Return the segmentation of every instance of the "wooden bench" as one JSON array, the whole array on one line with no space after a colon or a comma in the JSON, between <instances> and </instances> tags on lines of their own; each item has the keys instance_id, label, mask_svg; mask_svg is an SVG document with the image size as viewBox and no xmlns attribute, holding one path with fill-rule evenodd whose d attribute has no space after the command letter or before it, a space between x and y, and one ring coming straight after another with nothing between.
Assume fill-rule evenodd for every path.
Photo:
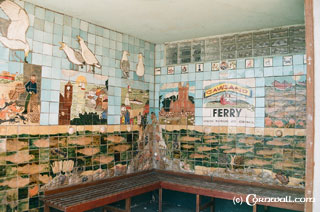
<instances>
[{"instance_id":1,"label":"wooden bench","mask_svg":"<svg viewBox=\"0 0 320 212\"><path fill-rule=\"evenodd\" d=\"M194 194L196 195L196 210L197 212L211 206L211 211L214 211L214 198L218 198L232 200L236 197L241 198L244 202L248 194L256 194L256 198L265 197L275 197L284 198L290 195L292 199L304 197L304 190L300 189L290 189L277 186L267 186L263 184L251 183L233 180L227 180L220 178L214 178L207 176L203 176L166 171L154 170L142 172L103 180L79 185L70 186L53 190L46 191L41 199L44 203L45 208L45 212L48 212L50 207L63 211L70 212L80 212L104 206L105 211L109 211L120 212L124 211L129 212L131 204L130 198L150 191L159 190L159 211L162 212L162 189L165 189ZM256 203L260 205L269 206L300 211L304 210L304 203L272 202L265 202L263 203ZM126 199L126 209L124 210L105 205ZM200 203L200 196L207 196L212 198L211 201L201 206ZM255 204L253 211L258 210Z\"/></svg>"}]
</instances>

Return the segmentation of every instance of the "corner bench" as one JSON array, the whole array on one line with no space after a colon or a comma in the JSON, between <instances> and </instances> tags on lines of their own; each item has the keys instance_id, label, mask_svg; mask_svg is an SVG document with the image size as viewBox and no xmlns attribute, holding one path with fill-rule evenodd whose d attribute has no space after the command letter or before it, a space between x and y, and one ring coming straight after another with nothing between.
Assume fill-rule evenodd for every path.
<instances>
[{"instance_id":1,"label":"corner bench","mask_svg":"<svg viewBox=\"0 0 320 212\"><path fill-rule=\"evenodd\" d=\"M131 203L130 198L150 191L159 190L159 212L162 212L162 189L165 189L194 194L196 195L196 211L198 212L206 208L211 207L211 211L214 211L214 198L218 198L232 200L236 197L242 198L245 201L247 194L256 194L256 198L263 197L278 197L283 198L290 195L292 199L304 197L304 189L291 189L278 186L267 186L263 184L251 183L234 180L228 180L220 178L214 178L207 176L201 176L192 174L178 173L169 171L153 170L117 177L113 177L108 179L77 185L69 186L53 190L44 191L44 196L40 199L44 202L45 212L50 212L49 207L68 212L80 212L104 206L104 210L118 212L122 211L129 212ZM256 203L260 205L269 206L300 211L304 211L304 203L270 202ZM126 199L126 209L122 210L105 205ZM207 196L212 198L212 201L201 206L200 203L200 196ZM258 210L255 204L253 211Z\"/></svg>"}]
</instances>

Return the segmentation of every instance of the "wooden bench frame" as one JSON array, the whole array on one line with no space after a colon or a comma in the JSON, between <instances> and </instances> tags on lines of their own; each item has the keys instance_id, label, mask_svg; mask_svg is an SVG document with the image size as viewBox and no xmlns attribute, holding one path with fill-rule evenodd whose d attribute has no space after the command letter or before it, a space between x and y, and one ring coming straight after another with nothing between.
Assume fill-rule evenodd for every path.
<instances>
[{"instance_id":1,"label":"wooden bench frame","mask_svg":"<svg viewBox=\"0 0 320 212\"><path fill-rule=\"evenodd\" d=\"M97 181L78 185L69 186L57 189L45 191L44 196L40 199L44 201L45 212L50 212L49 207L68 212L80 212L100 207L104 207L105 211L122 212L130 212L131 198L132 197L155 190L159 190L159 212L162 212L162 189L177 191L196 195L196 211L199 212L199 211L209 207L214 211L214 198L233 200L234 196L241 197L244 201L248 193L239 191L229 192L210 187L196 187L181 181L178 182L166 180L166 176L170 177L174 177L178 179L190 180L197 182L215 183L228 184L243 186L268 190L284 191L290 194L297 195L304 197L304 189L287 188L280 186L270 186L259 183L253 183L236 180L231 180L220 178L213 178L209 176L202 176L193 174L179 173L170 171L156 170L150 170L141 172ZM80 188L85 188L107 182L125 181L130 178L135 177L139 177L147 174L152 174L161 175L160 179L150 183L119 192L93 200L86 202L81 202L81 204L72 205L67 207L62 207L49 201L52 195L61 195L62 193L61 199L63 199L63 192L74 191ZM304 204L300 203L270 202L271 203L257 203L257 204L266 206L302 211L304 210ZM126 200L126 209L124 210L109 206L108 206L104 206L120 200ZM201 206L200 203L200 196L204 196L211 197L211 201ZM253 208L253 212L257 211L256 204ZM261 197L258 193L256 197Z\"/></svg>"}]
</instances>

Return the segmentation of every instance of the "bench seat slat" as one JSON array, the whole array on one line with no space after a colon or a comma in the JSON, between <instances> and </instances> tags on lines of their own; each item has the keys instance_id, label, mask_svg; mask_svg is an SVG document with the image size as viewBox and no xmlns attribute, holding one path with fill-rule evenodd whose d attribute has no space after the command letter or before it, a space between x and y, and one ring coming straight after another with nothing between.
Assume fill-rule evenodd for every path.
<instances>
[{"instance_id":1,"label":"bench seat slat","mask_svg":"<svg viewBox=\"0 0 320 212\"><path fill-rule=\"evenodd\" d=\"M286 190L275 188L269 188L226 182L215 181L209 178L201 178L186 176L178 174L160 171L151 171L140 174L126 177L116 180L112 180L95 184L58 193L51 194L44 197L42 199L46 205L65 211L71 211L82 210L81 206L85 206L86 210L90 209L97 205L89 206L89 204L95 202L101 204L106 200L108 204L119 199L134 196L135 192L140 193L145 189L147 191L152 191L149 189L156 189L161 188L208 196L227 199L230 199L236 195L239 195L244 197L249 194L255 194L259 197L283 197L290 196L294 198L304 197L304 193L300 191ZM277 204L270 204L270 205L290 209L299 209L303 208L303 204L294 203L294 204L287 203Z\"/></svg>"}]
</instances>

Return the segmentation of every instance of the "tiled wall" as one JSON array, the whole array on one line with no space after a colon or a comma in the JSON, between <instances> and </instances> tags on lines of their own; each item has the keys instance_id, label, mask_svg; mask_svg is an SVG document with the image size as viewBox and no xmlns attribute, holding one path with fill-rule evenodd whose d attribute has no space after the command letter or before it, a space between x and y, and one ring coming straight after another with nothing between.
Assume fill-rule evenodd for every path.
<instances>
[{"instance_id":1,"label":"tiled wall","mask_svg":"<svg viewBox=\"0 0 320 212\"><path fill-rule=\"evenodd\" d=\"M59 42L64 42L69 46L75 49L80 49L76 36L80 35L88 44L88 46L96 56L102 67L101 69L95 68L95 74L105 76L109 83L108 98L109 102L108 119L108 124L120 124L120 118L121 88L125 88L129 85L133 88L153 91L154 49L155 45L129 35L117 32L89 23L85 21L36 6L27 2L16 1L25 8L30 20L30 26L27 32L27 37L31 50L27 60L31 64L42 66L41 82L46 86L41 86L41 106L40 125L58 125L60 83L63 81L74 80L67 71L62 71L76 68L68 61L64 52L59 49L60 45ZM13 56L14 52L1 45L0 48L0 70L10 72L10 74L23 74L24 64L19 60L23 58L23 52L17 52L17 56ZM129 59L131 69L130 74L128 79L121 79L122 73L120 69L120 62L123 50L127 50L130 54ZM145 73L144 77L138 81L138 77L135 73L136 66L138 61L138 53L144 54ZM87 68L79 69L87 79L87 84L93 84L97 81L95 77L92 73L85 73ZM1 17L7 18L1 10Z\"/></svg>"},{"instance_id":2,"label":"tiled wall","mask_svg":"<svg viewBox=\"0 0 320 212\"><path fill-rule=\"evenodd\" d=\"M0 211L43 211L43 206L39 198L43 193L44 190L51 189L73 184L77 184L138 171L140 171L152 168L152 164L149 150L146 144L140 141L141 128L137 126L128 127L128 125L88 125L84 126L73 126L71 132L69 126L1 126L0 149Z\"/></svg>"},{"instance_id":3,"label":"tiled wall","mask_svg":"<svg viewBox=\"0 0 320 212\"><path fill-rule=\"evenodd\" d=\"M304 52L304 25L274 29L201 39L193 41L180 41L167 44L156 45L155 92L155 106L159 119L161 140L159 150L163 155L157 160L160 168L224 177L295 187L304 187L305 163L306 94L306 62ZM256 50L254 46L255 41L253 36L262 34L266 36L258 41L265 44L265 54L254 57ZM241 45L243 36L249 37L247 48L248 56L242 56L243 49L237 50ZM229 45L234 45L233 54L224 53L225 40L230 40ZM217 51L206 50L207 43L212 44L212 40L216 41ZM202 48L198 48L201 40L203 44ZM295 46L297 40L301 43ZM274 49L283 49L278 52Z\"/></svg>"},{"instance_id":4,"label":"tiled wall","mask_svg":"<svg viewBox=\"0 0 320 212\"><path fill-rule=\"evenodd\" d=\"M75 184L103 178L152 168L150 153L144 139L150 137L146 132L143 136L143 130L146 125L149 112L153 111L154 95L154 44L129 35L110 30L85 21L22 1L15 2L26 10L30 24L26 34L31 51L25 64L23 51L14 51L0 44L0 138L0 211L43 211L43 204L38 200L44 189L50 189L71 184ZM73 65L67 58L63 50L59 49L62 42L77 50L81 50L76 36L82 37L101 65L101 68L95 68L95 73L85 67ZM130 72L127 79L122 78L123 74L120 67L123 51L129 51ZM143 54L145 73L143 77L138 77L135 72L139 53ZM37 87L31 95L26 92L25 86L33 76ZM131 114L126 122L120 122L128 110ZM0 10L0 18L8 19L4 12ZM29 95L29 107L25 107ZM129 105L125 99L129 98Z\"/></svg>"},{"instance_id":5,"label":"tiled wall","mask_svg":"<svg viewBox=\"0 0 320 212\"><path fill-rule=\"evenodd\" d=\"M131 36L100 27L82 20L39 7L23 1L15 1L27 11L30 23L26 38L32 50L24 64L22 51L13 51L0 44L0 109L0 211L43 211L39 197L44 190L152 168L170 169L253 181L297 187L304 187L305 133L305 84L306 66L304 61L303 26L296 27L297 32L288 27L269 31L263 30L269 41L257 44L251 35L251 45L237 45L238 40L231 44L220 45L222 37L211 39L219 42L218 50L204 42L192 42L189 64L188 56L173 58L165 52L165 44L156 45ZM84 39L102 66L93 73L85 68L72 65L60 48L60 41L75 49L80 49L77 39L78 35ZM130 70L128 79L123 79L120 61L124 50L129 51ZM144 55L145 75L141 78L135 73L139 52ZM36 92L29 96L24 87L30 81L37 84ZM206 91L222 84L229 86L222 92L214 92L206 97ZM150 112L155 112L159 120L159 126L153 119L154 126L150 125ZM218 118L213 120L214 109L224 109L214 113ZM272 58L272 64L266 62L265 57ZM237 92L231 92L232 86L237 86ZM239 116L235 117L237 109L241 109ZM248 43L245 39L251 33L239 40ZM0 17L7 18L0 9ZM218 119L222 124L211 124ZM272 37L272 31L281 37ZM188 43L182 47L188 52Z\"/></svg>"}]
</instances>

